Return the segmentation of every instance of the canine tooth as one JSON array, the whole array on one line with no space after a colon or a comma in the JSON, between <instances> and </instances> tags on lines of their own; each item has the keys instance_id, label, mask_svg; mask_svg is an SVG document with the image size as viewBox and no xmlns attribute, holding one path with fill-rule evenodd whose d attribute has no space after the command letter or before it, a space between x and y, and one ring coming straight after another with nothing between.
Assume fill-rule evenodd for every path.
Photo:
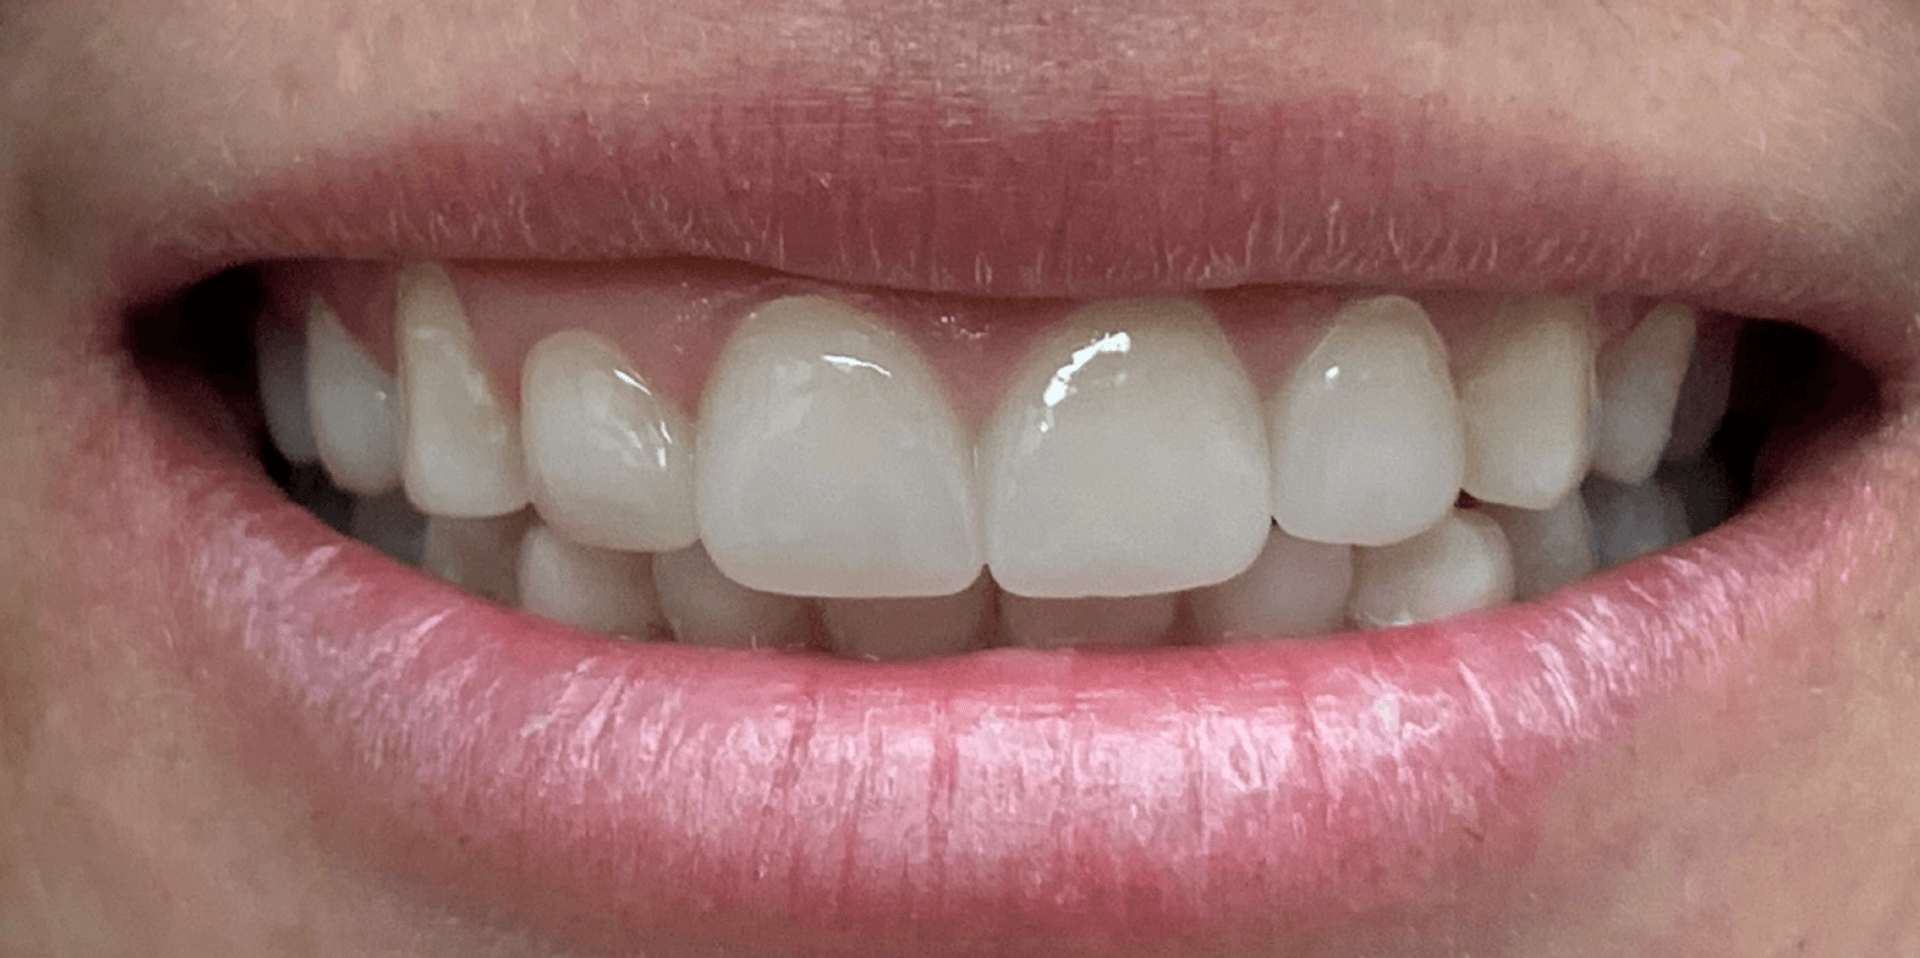
<instances>
[{"instance_id":1,"label":"canine tooth","mask_svg":"<svg viewBox=\"0 0 1920 958\"><path fill-rule=\"evenodd\" d=\"M1165 593L1224 581L1246 568L1259 553L1271 521L1265 428L1253 389L1210 313L1192 301L1100 302L1081 309L1031 354L984 431L979 448L989 567L1002 589L1023 595L1052 598Z\"/></svg>"},{"instance_id":2,"label":"canine tooth","mask_svg":"<svg viewBox=\"0 0 1920 958\"><path fill-rule=\"evenodd\" d=\"M265 422L270 439L283 458L294 465L318 461L318 452L311 426L305 372L305 343L301 334L264 315L254 325L255 368Z\"/></svg>"},{"instance_id":3,"label":"canine tooth","mask_svg":"<svg viewBox=\"0 0 1920 958\"><path fill-rule=\"evenodd\" d=\"M316 296L310 302L307 325L306 382L313 435L321 461L332 481L341 488L362 495L379 495L397 487L400 479L401 440L398 419L398 391L394 380L343 327L336 313Z\"/></svg>"},{"instance_id":4,"label":"canine tooth","mask_svg":"<svg viewBox=\"0 0 1920 958\"><path fill-rule=\"evenodd\" d=\"M1598 476L1588 478L1583 490L1592 521L1596 556L1601 567L1611 566L1667 547L1689 537L1684 503L1674 491L1658 478L1633 485L1623 485Z\"/></svg>"},{"instance_id":5,"label":"canine tooth","mask_svg":"<svg viewBox=\"0 0 1920 958\"><path fill-rule=\"evenodd\" d=\"M1201 635L1220 638L1312 635L1336 631L1343 625L1352 576L1352 547L1299 539L1275 527L1262 553L1246 571L1224 583L1195 591L1188 596L1195 624Z\"/></svg>"},{"instance_id":6,"label":"canine tooth","mask_svg":"<svg viewBox=\"0 0 1920 958\"><path fill-rule=\"evenodd\" d=\"M1172 594L1055 599L1033 598L1004 592L1000 597L1002 640L1009 645L1042 648L1062 648L1085 643L1130 646L1154 646L1172 628L1178 612L1178 595Z\"/></svg>"},{"instance_id":7,"label":"canine tooth","mask_svg":"<svg viewBox=\"0 0 1920 958\"><path fill-rule=\"evenodd\" d=\"M431 515L427 519L422 548L421 565L426 571L475 593L503 604L513 604L518 596L517 571L520 540L527 526L525 513L514 513L509 515L476 519L465 519Z\"/></svg>"},{"instance_id":8,"label":"canine tooth","mask_svg":"<svg viewBox=\"0 0 1920 958\"><path fill-rule=\"evenodd\" d=\"M1624 339L1601 352L1596 365L1604 410L1592 467L1612 479L1629 484L1645 481L1658 465L1672 426L1675 407L1693 348L1697 321L1692 309L1670 302L1655 307Z\"/></svg>"},{"instance_id":9,"label":"canine tooth","mask_svg":"<svg viewBox=\"0 0 1920 958\"><path fill-rule=\"evenodd\" d=\"M1394 626L1426 621L1508 601L1513 593L1513 573L1508 547L1501 529L1491 518L1458 509L1438 526L1412 539L1385 547L1357 549L1350 615L1361 626Z\"/></svg>"},{"instance_id":10,"label":"canine tooth","mask_svg":"<svg viewBox=\"0 0 1920 958\"><path fill-rule=\"evenodd\" d=\"M695 542L693 429L684 417L650 390L615 344L586 331L569 331L552 334L534 347L523 366L521 428L529 495L543 519L573 542L608 549L654 552L682 548Z\"/></svg>"},{"instance_id":11,"label":"canine tooth","mask_svg":"<svg viewBox=\"0 0 1920 958\"><path fill-rule=\"evenodd\" d=\"M992 589L984 573L970 588L949 596L866 599L821 599L821 613L836 652L849 657L879 659L909 659L961 653L983 646L992 608Z\"/></svg>"},{"instance_id":12,"label":"canine tooth","mask_svg":"<svg viewBox=\"0 0 1920 958\"><path fill-rule=\"evenodd\" d=\"M517 571L520 607L539 615L595 632L636 637L646 637L660 615L648 554L614 551L571 542L546 524L535 524L522 539Z\"/></svg>"},{"instance_id":13,"label":"canine tooth","mask_svg":"<svg viewBox=\"0 0 1920 958\"><path fill-rule=\"evenodd\" d=\"M727 577L715 566L699 542L685 549L653 556L654 581L662 613L679 642L699 646L752 648L785 647L804 644L810 622L806 600L749 589Z\"/></svg>"},{"instance_id":14,"label":"canine tooth","mask_svg":"<svg viewBox=\"0 0 1920 958\"><path fill-rule=\"evenodd\" d=\"M1466 439L1466 467L1463 488L1482 501L1535 509L1547 509L1577 485L1589 458L1589 420L1597 390L1594 368L1596 329L1592 302L1574 299L1538 298L1503 307L1491 321L1470 357L1455 370Z\"/></svg>"},{"instance_id":15,"label":"canine tooth","mask_svg":"<svg viewBox=\"0 0 1920 958\"><path fill-rule=\"evenodd\" d=\"M475 342L456 292L443 267L431 263L410 265L398 275L397 338L406 438L402 472L408 497L429 515L472 518L504 515L527 504L518 426L513 410L501 402Z\"/></svg>"},{"instance_id":16,"label":"canine tooth","mask_svg":"<svg viewBox=\"0 0 1920 958\"><path fill-rule=\"evenodd\" d=\"M401 492L395 490L378 496L359 498L353 505L348 526L348 535L369 545L406 564L418 565L423 557L427 518L416 510Z\"/></svg>"},{"instance_id":17,"label":"canine tooth","mask_svg":"<svg viewBox=\"0 0 1920 958\"><path fill-rule=\"evenodd\" d=\"M1348 305L1270 403L1273 516L1290 535L1320 542L1383 545L1409 538L1444 519L1455 503L1463 476L1465 452L1460 415L1442 343L1422 307L1401 296L1377 296Z\"/></svg>"},{"instance_id":18,"label":"canine tooth","mask_svg":"<svg viewBox=\"0 0 1920 958\"><path fill-rule=\"evenodd\" d=\"M1695 458L1705 451L1726 412L1731 389L1737 340L1728 329L1698 335L1676 402L1671 431L1662 458L1668 461L1682 461Z\"/></svg>"},{"instance_id":19,"label":"canine tooth","mask_svg":"<svg viewBox=\"0 0 1920 958\"><path fill-rule=\"evenodd\" d=\"M1523 599L1543 594L1593 571L1596 566L1592 540L1592 529L1582 496L1576 490L1563 497L1560 502L1545 510L1530 510L1494 505L1483 506L1482 510L1497 522L1505 534L1511 552L1516 597Z\"/></svg>"},{"instance_id":20,"label":"canine tooth","mask_svg":"<svg viewBox=\"0 0 1920 958\"><path fill-rule=\"evenodd\" d=\"M972 583L983 567L972 456L965 431L930 369L908 344L851 307L822 297L787 297L766 303L744 322L723 353L702 401L696 488L697 527L712 559L732 580L759 589L790 594L834 597L921 596L957 593Z\"/></svg>"}]
</instances>

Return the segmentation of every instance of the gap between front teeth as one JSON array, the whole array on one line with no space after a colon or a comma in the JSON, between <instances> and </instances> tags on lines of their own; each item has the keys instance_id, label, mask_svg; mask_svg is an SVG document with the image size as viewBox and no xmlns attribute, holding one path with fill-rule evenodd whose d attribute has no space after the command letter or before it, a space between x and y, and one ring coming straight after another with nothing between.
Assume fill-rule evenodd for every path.
<instances>
[{"instance_id":1,"label":"gap between front teeth","mask_svg":"<svg viewBox=\"0 0 1920 958\"><path fill-rule=\"evenodd\" d=\"M319 299L311 301L305 338L261 333L262 391L272 435L292 459L312 453L340 486L367 497L353 524L370 539L403 514L394 486L427 518L418 551L424 567L484 595L600 631L727 645L828 644L848 655L884 658L949 653L996 641L1044 646L1087 640L1152 641L1182 620L1208 636L1318 634L1349 624L1401 624L1546 592L1597 567L1686 537L1675 493L1650 474L1681 443L1700 444L1724 408L1730 351L1697 337L1693 311L1664 304L1604 351L1590 301L1541 298L1509 302L1453 357L1419 302L1395 295L1361 297L1343 305L1271 396L1261 400L1212 314L1190 298L1088 303L1036 342L976 436L956 416L932 367L880 319L827 296L790 296L762 303L732 335L693 418L656 393L616 344L580 330L553 334L526 356L518 410L501 401L445 269L424 263L402 271L396 310L397 381L380 370ZM1478 505L1456 509L1463 488Z\"/></svg>"}]
</instances>

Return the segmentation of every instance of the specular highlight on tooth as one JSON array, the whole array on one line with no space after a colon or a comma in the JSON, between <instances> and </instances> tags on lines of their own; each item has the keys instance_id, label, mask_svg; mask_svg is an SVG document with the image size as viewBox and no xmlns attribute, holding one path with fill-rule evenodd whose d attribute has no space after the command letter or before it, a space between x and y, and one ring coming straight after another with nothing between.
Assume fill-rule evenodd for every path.
<instances>
[{"instance_id":1,"label":"specular highlight on tooth","mask_svg":"<svg viewBox=\"0 0 1920 958\"><path fill-rule=\"evenodd\" d=\"M280 455L290 463L303 464L318 461L318 451L311 428L305 373L305 341L299 333L277 321L274 316L261 316L254 325L255 369L264 418L270 440Z\"/></svg>"},{"instance_id":2,"label":"specular highlight on tooth","mask_svg":"<svg viewBox=\"0 0 1920 958\"><path fill-rule=\"evenodd\" d=\"M970 588L949 596L866 599L822 599L818 604L835 653L848 657L884 660L912 659L964 653L982 646L992 625L993 597L990 581L983 574Z\"/></svg>"},{"instance_id":3,"label":"specular highlight on tooth","mask_svg":"<svg viewBox=\"0 0 1920 958\"><path fill-rule=\"evenodd\" d=\"M1226 582L1190 592L1188 600L1197 633L1206 639L1228 641L1238 638L1315 635L1338 631L1344 623L1352 576L1352 546L1303 540L1275 527L1260 555L1246 571Z\"/></svg>"},{"instance_id":4,"label":"specular highlight on tooth","mask_svg":"<svg viewBox=\"0 0 1920 958\"><path fill-rule=\"evenodd\" d=\"M1454 505L1463 476L1465 457L1461 419L1443 345L1424 310L1410 299L1388 295L1359 300L1338 311L1331 326L1270 403L1273 516L1293 536L1320 542L1383 545L1409 538L1442 520Z\"/></svg>"},{"instance_id":5,"label":"specular highlight on tooth","mask_svg":"<svg viewBox=\"0 0 1920 958\"><path fill-rule=\"evenodd\" d=\"M1125 596L1177 591L1224 581L1246 568L1260 551L1270 522L1266 429L1251 385L1210 313L1192 300L1102 302L1082 308L1032 350L982 433L979 449L989 568L1003 590L1031 597Z\"/></svg>"},{"instance_id":6,"label":"specular highlight on tooth","mask_svg":"<svg viewBox=\"0 0 1920 958\"><path fill-rule=\"evenodd\" d=\"M1404 625L1436 619L1509 601L1513 594L1513 570L1505 536L1492 518L1458 509L1434 529L1404 542L1384 547L1356 549L1354 583L1349 609L1352 620L1363 628Z\"/></svg>"},{"instance_id":7,"label":"specular highlight on tooth","mask_svg":"<svg viewBox=\"0 0 1920 958\"><path fill-rule=\"evenodd\" d=\"M1658 477L1633 485L1625 485L1594 475L1582 485L1593 527L1596 557L1600 566L1607 567L1657 551L1687 538L1689 533L1685 505L1678 495Z\"/></svg>"},{"instance_id":8,"label":"specular highlight on tooth","mask_svg":"<svg viewBox=\"0 0 1920 958\"><path fill-rule=\"evenodd\" d=\"M1549 508L1577 485L1587 466L1590 452L1589 428L1592 409L1598 408L1594 365L1597 328L1591 301L1542 297L1501 307L1455 371L1466 441L1465 490L1482 501L1533 509Z\"/></svg>"},{"instance_id":9,"label":"specular highlight on tooth","mask_svg":"<svg viewBox=\"0 0 1920 958\"><path fill-rule=\"evenodd\" d=\"M1730 329L1700 330L1675 405L1670 437L1661 457L1667 461L1687 461L1698 457L1706 451L1712 437L1719 428L1726 411L1730 397L1737 340Z\"/></svg>"},{"instance_id":10,"label":"specular highlight on tooth","mask_svg":"<svg viewBox=\"0 0 1920 958\"><path fill-rule=\"evenodd\" d=\"M983 565L972 453L966 433L929 367L905 341L851 306L823 297L801 296L767 302L745 320L724 351L702 401L696 483L697 522L703 543L717 566L736 582L766 591L824 597L925 596L957 593L973 582Z\"/></svg>"},{"instance_id":11,"label":"specular highlight on tooth","mask_svg":"<svg viewBox=\"0 0 1920 958\"><path fill-rule=\"evenodd\" d=\"M1601 351L1596 365L1602 400L1602 419L1592 464L1594 469L1617 481L1633 485L1650 477L1659 463L1671 431L1675 409L1694 344L1697 319L1691 308L1667 302L1653 308L1625 338Z\"/></svg>"},{"instance_id":12,"label":"specular highlight on tooth","mask_svg":"<svg viewBox=\"0 0 1920 958\"><path fill-rule=\"evenodd\" d=\"M1027 597L1003 592L999 598L1001 642L1011 646L1052 649L1088 644L1142 647L1158 644L1176 622L1179 596L1172 594L1054 599Z\"/></svg>"},{"instance_id":13,"label":"specular highlight on tooth","mask_svg":"<svg viewBox=\"0 0 1920 958\"><path fill-rule=\"evenodd\" d=\"M1530 510L1487 504L1480 509L1500 524L1509 544L1514 572L1516 598L1525 599L1544 594L1593 571L1596 567L1591 524L1581 495L1577 491L1568 493L1560 502L1545 510Z\"/></svg>"},{"instance_id":14,"label":"specular highlight on tooth","mask_svg":"<svg viewBox=\"0 0 1920 958\"><path fill-rule=\"evenodd\" d=\"M431 516L427 519L422 546L421 567L430 573L472 592L502 604L514 604L518 597L517 575L520 540L529 523L524 512L502 516L473 519Z\"/></svg>"},{"instance_id":15,"label":"specular highlight on tooth","mask_svg":"<svg viewBox=\"0 0 1920 958\"><path fill-rule=\"evenodd\" d=\"M535 523L522 538L517 569L519 606L538 615L598 633L646 638L660 617L649 555L601 549L572 542L547 525Z\"/></svg>"},{"instance_id":16,"label":"specular highlight on tooth","mask_svg":"<svg viewBox=\"0 0 1920 958\"><path fill-rule=\"evenodd\" d=\"M694 513L694 434L691 424L663 398L656 395L613 343L586 331L564 331L545 338L531 350L522 369L521 428L529 496L542 519L572 542L607 549L655 552L684 548L698 538Z\"/></svg>"},{"instance_id":17,"label":"specular highlight on tooth","mask_svg":"<svg viewBox=\"0 0 1920 958\"><path fill-rule=\"evenodd\" d=\"M359 495L376 496L398 487L400 479L402 438L400 434L398 389L394 380L344 328L335 312L316 296L309 303L305 377L312 432L320 461L336 486Z\"/></svg>"},{"instance_id":18,"label":"specular highlight on tooth","mask_svg":"<svg viewBox=\"0 0 1920 958\"><path fill-rule=\"evenodd\" d=\"M475 341L456 291L442 266L429 263L409 266L399 274L396 331L406 439L402 468L405 490L417 507L431 515L472 518L502 515L520 509L527 501L517 415L502 402Z\"/></svg>"},{"instance_id":19,"label":"specular highlight on tooth","mask_svg":"<svg viewBox=\"0 0 1920 958\"><path fill-rule=\"evenodd\" d=\"M750 589L726 577L713 563L702 546L698 543L684 549L653 556L654 582L662 613L677 641L691 645L740 648L784 648L805 644L811 624L807 600Z\"/></svg>"}]
</instances>

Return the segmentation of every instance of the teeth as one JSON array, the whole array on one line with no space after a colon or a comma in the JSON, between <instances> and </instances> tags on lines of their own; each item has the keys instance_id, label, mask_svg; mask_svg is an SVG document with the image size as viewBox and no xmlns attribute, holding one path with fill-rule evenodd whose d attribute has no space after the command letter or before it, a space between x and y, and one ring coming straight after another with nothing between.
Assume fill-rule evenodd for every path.
<instances>
[{"instance_id":1,"label":"teeth","mask_svg":"<svg viewBox=\"0 0 1920 958\"><path fill-rule=\"evenodd\" d=\"M430 573L501 604L514 604L517 598L517 559L521 537L528 522L523 512L478 520L431 516L427 519L422 550L421 566Z\"/></svg>"},{"instance_id":2,"label":"teeth","mask_svg":"<svg viewBox=\"0 0 1920 958\"><path fill-rule=\"evenodd\" d=\"M652 552L679 549L695 542L693 432L685 418L654 394L612 343L588 332L572 331L551 335L532 349L523 370L521 398L527 481L532 500L543 519L573 542L609 549Z\"/></svg>"},{"instance_id":3,"label":"teeth","mask_svg":"<svg viewBox=\"0 0 1920 958\"><path fill-rule=\"evenodd\" d=\"M1689 537L1684 503L1677 494L1660 479L1652 479L1636 485L1623 485L1595 475L1584 484L1583 490L1592 520L1596 555L1601 567L1614 565L1664 548Z\"/></svg>"},{"instance_id":4,"label":"teeth","mask_svg":"<svg viewBox=\"0 0 1920 958\"><path fill-rule=\"evenodd\" d=\"M1008 645L1042 648L1061 648L1086 643L1131 646L1152 646L1172 628L1177 615L1177 595L1162 594L1112 598L1101 597L1056 599L1026 597L1004 592L1000 598L1002 637Z\"/></svg>"},{"instance_id":5,"label":"teeth","mask_svg":"<svg viewBox=\"0 0 1920 958\"><path fill-rule=\"evenodd\" d=\"M1600 353L1597 366L1604 413L1592 465L1597 471L1629 485L1646 480L1658 465L1672 426L1675 407L1693 348L1697 323L1693 310L1671 303L1655 307L1625 339Z\"/></svg>"},{"instance_id":6,"label":"teeth","mask_svg":"<svg viewBox=\"0 0 1920 958\"><path fill-rule=\"evenodd\" d=\"M401 441L398 420L398 395L394 380L343 327L337 315L318 296L311 300L307 325L306 390L309 397L312 433L320 459L332 481L341 488L362 495L379 495L397 487L400 479Z\"/></svg>"},{"instance_id":7,"label":"teeth","mask_svg":"<svg viewBox=\"0 0 1920 958\"><path fill-rule=\"evenodd\" d=\"M921 658L962 653L982 646L991 622L991 585L984 574L970 588L950 596L870 599L824 599L819 606L835 652L850 657L887 660Z\"/></svg>"},{"instance_id":8,"label":"teeth","mask_svg":"<svg viewBox=\"0 0 1920 958\"><path fill-rule=\"evenodd\" d=\"M801 599L749 589L723 575L699 543L685 549L656 555L653 561L654 579L662 613L679 642L699 646L756 648L799 646L806 642L809 624L807 603Z\"/></svg>"},{"instance_id":9,"label":"teeth","mask_svg":"<svg viewBox=\"0 0 1920 958\"><path fill-rule=\"evenodd\" d=\"M1107 302L1085 307L1031 355L983 433L979 456L986 513L988 563L1001 588L1023 595L1051 598L1162 593L1220 582L1242 571L1258 555L1270 523L1265 430L1253 389L1211 316L1193 301Z\"/></svg>"},{"instance_id":10,"label":"teeth","mask_svg":"<svg viewBox=\"0 0 1920 958\"><path fill-rule=\"evenodd\" d=\"M1716 527L1728 518L1734 507L1735 491L1732 479L1723 463L1715 456L1699 456L1688 461L1664 463L1657 474L1661 482L1671 488L1684 504L1689 533L1697 534Z\"/></svg>"},{"instance_id":11,"label":"teeth","mask_svg":"<svg viewBox=\"0 0 1920 958\"><path fill-rule=\"evenodd\" d=\"M1540 298L1504 307L1492 320L1471 359L1460 367L1457 379L1466 437L1465 491L1483 501L1534 509L1551 507L1579 482L1589 459L1589 419L1598 393L1593 369L1596 331L1592 304L1582 300Z\"/></svg>"},{"instance_id":12,"label":"teeth","mask_svg":"<svg viewBox=\"0 0 1920 958\"><path fill-rule=\"evenodd\" d=\"M393 491L378 496L359 498L354 503L348 525L348 535L370 545L405 564L420 564L423 555L427 518L414 509L401 492Z\"/></svg>"},{"instance_id":13,"label":"teeth","mask_svg":"<svg viewBox=\"0 0 1920 958\"><path fill-rule=\"evenodd\" d=\"M1667 461L1683 461L1695 458L1706 450L1726 411L1732 385L1736 340L1724 332L1699 336L1681 386L1673 417L1671 432L1663 457Z\"/></svg>"},{"instance_id":14,"label":"teeth","mask_svg":"<svg viewBox=\"0 0 1920 958\"><path fill-rule=\"evenodd\" d=\"M538 615L602 634L647 637L660 614L648 555L594 548L570 542L548 526L536 524L526 533L521 544L517 569L520 607Z\"/></svg>"},{"instance_id":15,"label":"teeth","mask_svg":"<svg viewBox=\"0 0 1920 958\"><path fill-rule=\"evenodd\" d=\"M1402 296L1378 296L1342 308L1327 334L1304 360L1271 405L1273 516L1290 535L1321 542L1383 545L1408 538L1441 521L1453 508L1464 473L1464 444L1461 422L1443 345L1421 306Z\"/></svg>"},{"instance_id":16,"label":"teeth","mask_svg":"<svg viewBox=\"0 0 1920 958\"><path fill-rule=\"evenodd\" d=\"M850 307L821 297L792 297L767 303L747 319L727 347L703 398L697 492L698 525L712 559L730 578L755 588L790 594L837 597L946 595L966 589L979 574L982 563L971 454L965 432L926 365L909 346Z\"/></svg>"},{"instance_id":17,"label":"teeth","mask_svg":"<svg viewBox=\"0 0 1920 958\"><path fill-rule=\"evenodd\" d=\"M1363 626L1388 626L1413 624L1509 601L1513 592L1513 572L1507 544L1498 524L1484 516L1457 510L1437 527L1412 539L1386 547L1357 549L1350 612L1354 621Z\"/></svg>"},{"instance_id":18,"label":"teeth","mask_svg":"<svg viewBox=\"0 0 1920 958\"><path fill-rule=\"evenodd\" d=\"M1510 547L1514 572L1516 597L1524 599L1543 594L1589 573L1596 568L1591 525L1582 496L1576 490L1546 510L1528 510L1495 505L1483 506L1483 511L1500 524Z\"/></svg>"},{"instance_id":19,"label":"teeth","mask_svg":"<svg viewBox=\"0 0 1920 958\"><path fill-rule=\"evenodd\" d=\"M518 428L513 411L500 401L468 326L465 312L444 269L436 264L418 264L403 270L398 279L397 340L406 432L403 472L407 495L423 511L431 515L468 518L494 516L516 511L527 503Z\"/></svg>"},{"instance_id":20,"label":"teeth","mask_svg":"<svg viewBox=\"0 0 1920 958\"><path fill-rule=\"evenodd\" d=\"M262 316L254 326L255 368L268 435L280 455L290 463L303 464L318 461L318 451L311 428L304 372L304 342L301 336L267 316Z\"/></svg>"},{"instance_id":21,"label":"teeth","mask_svg":"<svg viewBox=\"0 0 1920 958\"><path fill-rule=\"evenodd\" d=\"M1263 552L1246 571L1224 583L1193 592L1188 598L1198 633L1206 637L1234 637L1301 636L1337 631L1344 622L1352 575L1352 548L1346 545L1312 542L1294 537L1277 528L1271 531Z\"/></svg>"}]
</instances>

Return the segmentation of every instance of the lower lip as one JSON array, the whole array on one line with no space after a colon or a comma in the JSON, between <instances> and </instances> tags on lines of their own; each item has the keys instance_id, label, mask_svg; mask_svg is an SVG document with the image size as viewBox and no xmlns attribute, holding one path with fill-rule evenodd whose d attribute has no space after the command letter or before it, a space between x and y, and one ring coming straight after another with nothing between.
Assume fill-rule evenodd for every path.
<instances>
[{"instance_id":1,"label":"lower lip","mask_svg":"<svg viewBox=\"0 0 1920 958\"><path fill-rule=\"evenodd\" d=\"M1530 860L1551 793L1576 764L1618 740L1641 709L1764 667L1769 636L1741 624L1792 622L1841 545L1887 520L1866 503L1871 466L1813 462L1717 531L1536 601L1427 625L1339 637L1127 652L998 650L933 662L889 664L609 641L485 603L334 534L267 485L236 442L214 440L205 413L160 391L127 390L119 421L133 423L116 467L159 524L126 524L123 549L155 549L154 528L192 551L170 584L183 639L170 652L189 682L237 717L251 772L297 785L358 855L491 915L561 929L574 941L668 944L720 939L749 949L936 954L1020 941L1056 954L1228 948L1278 939L1412 903Z\"/></svg>"}]
</instances>

